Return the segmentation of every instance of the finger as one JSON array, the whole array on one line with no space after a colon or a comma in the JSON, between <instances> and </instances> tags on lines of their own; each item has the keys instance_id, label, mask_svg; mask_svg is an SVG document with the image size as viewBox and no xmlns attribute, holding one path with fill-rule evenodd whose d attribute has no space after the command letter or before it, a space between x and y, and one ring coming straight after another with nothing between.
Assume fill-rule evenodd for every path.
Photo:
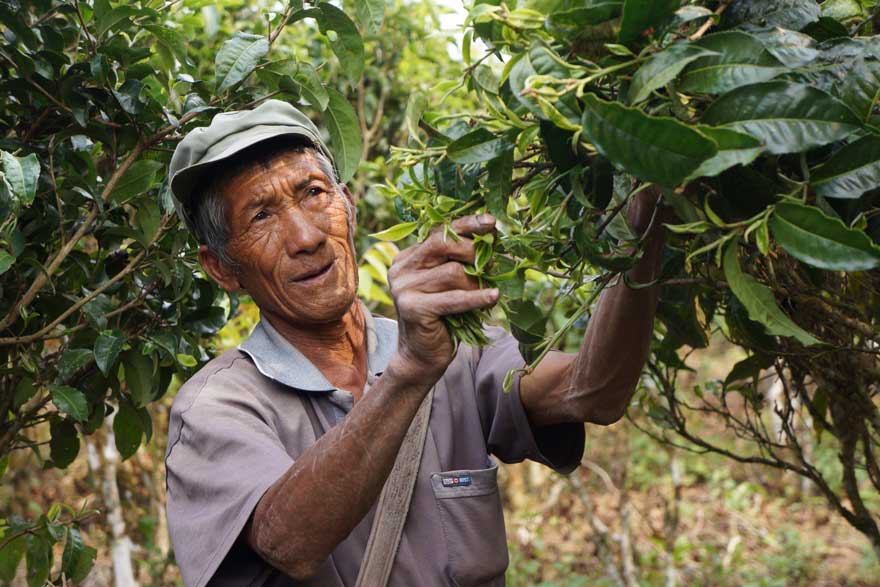
<instances>
[{"instance_id":1,"label":"finger","mask_svg":"<svg viewBox=\"0 0 880 587\"><path fill-rule=\"evenodd\" d=\"M486 234L494 230L496 222L495 216L487 213L467 216L454 220L450 225L453 231L460 236L469 236L477 234Z\"/></svg>"},{"instance_id":2,"label":"finger","mask_svg":"<svg viewBox=\"0 0 880 587\"><path fill-rule=\"evenodd\" d=\"M429 269L411 271L395 274L393 281L389 278L393 295L398 296L406 292L427 293L433 293L451 290L473 290L479 288L479 281L466 273L463 265L457 262L451 261Z\"/></svg>"},{"instance_id":3,"label":"finger","mask_svg":"<svg viewBox=\"0 0 880 587\"><path fill-rule=\"evenodd\" d=\"M436 317L462 313L472 310L492 308L498 300L499 294L498 289L492 288L490 289L479 289L471 291L465 290L454 290L420 295L420 301Z\"/></svg>"},{"instance_id":4,"label":"finger","mask_svg":"<svg viewBox=\"0 0 880 587\"><path fill-rule=\"evenodd\" d=\"M474 290L479 289L479 281L474 277L467 274L462 263L451 261L427 270L420 271L413 274L414 280L412 284L416 290L427 293L433 293L452 290Z\"/></svg>"},{"instance_id":5,"label":"finger","mask_svg":"<svg viewBox=\"0 0 880 587\"><path fill-rule=\"evenodd\" d=\"M456 261L473 265L475 258L474 242L469 238L461 237L457 240L441 232L437 232L421 245L412 260L417 263L419 267L424 268L434 267L450 261Z\"/></svg>"}]
</instances>

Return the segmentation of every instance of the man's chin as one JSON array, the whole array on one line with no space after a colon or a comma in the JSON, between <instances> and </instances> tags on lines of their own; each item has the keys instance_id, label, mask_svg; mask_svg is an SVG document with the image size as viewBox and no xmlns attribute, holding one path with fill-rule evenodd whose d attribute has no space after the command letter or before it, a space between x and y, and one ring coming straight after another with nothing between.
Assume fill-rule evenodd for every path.
<instances>
[{"instance_id":1,"label":"man's chin","mask_svg":"<svg viewBox=\"0 0 880 587\"><path fill-rule=\"evenodd\" d=\"M298 322L317 325L327 323L337 322L341 319L350 311L352 306L357 300L356 292L332 294L326 292L316 291L308 295L310 299L293 299L287 300L285 318Z\"/></svg>"}]
</instances>

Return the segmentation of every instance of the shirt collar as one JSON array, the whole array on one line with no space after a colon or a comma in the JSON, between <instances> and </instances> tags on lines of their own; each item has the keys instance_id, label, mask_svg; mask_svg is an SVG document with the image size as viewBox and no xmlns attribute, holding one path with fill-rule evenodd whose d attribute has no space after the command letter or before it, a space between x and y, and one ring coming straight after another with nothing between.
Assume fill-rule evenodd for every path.
<instances>
[{"instance_id":1,"label":"shirt collar","mask_svg":"<svg viewBox=\"0 0 880 587\"><path fill-rule=\"evenodd\" d=\"M305 391L318 392L331 392L336 389L312 363L292 344L288 341L266 320L261 319L247 340L237 347L252 359L256 367L263 375L287 386ZM379 375L384 371L397 348L397 338L398 334L396 321L379 316L373 317L366 307L359 301L365 319L368 357L368 372L373 375Z\"/></svg>"}]
</instances>

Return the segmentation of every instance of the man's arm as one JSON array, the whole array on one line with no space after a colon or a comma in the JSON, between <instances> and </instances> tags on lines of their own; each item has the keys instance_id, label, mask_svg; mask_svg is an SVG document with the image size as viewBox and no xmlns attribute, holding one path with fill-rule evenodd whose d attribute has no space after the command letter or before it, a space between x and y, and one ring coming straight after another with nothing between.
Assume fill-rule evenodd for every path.
<instances>
[{"instance_id":1,"label":"man's arm","mask_svg":"<svg viewBox=\"0 0 880 587\"><path fill-rule=\"evenodd\" d=\"M522 402L532 425L539 426L568 422L587 422L606 425L616 422L622 417L636 386L648 355L659 293L659 286L637 289L628 288L621 279L617 284L603 292L590 319L579 354L552 352L529 374L523 376L520 386ZM644 255L627 274L631 282L648 283L659 277L664 234L660 221L655 220L645 238ZM638 193L628 210L629 223L639 232L648 229L659 193L655 187Z\"/></svg>"},{"instance_id":2,"label":"man's arm","mask_svg":"<svg viewBox=\"0 0 880 587\"><path fill-rule=\"evenodd\" d=\"M467 235L487 233L494 228L494 219L470 216L454 222L451 228L464 237L457 241L442 238L441 232L399 254L388 274L399 319L399 350L382 376L365 396L356 403L343 422L332 429L302 454L283 476L268 489L258 504L245 534L250 546L269 563L293 578L302 580L313 576L336 547L360 522L375 502L392 467L407 430L423 399L452 359L454 348L442 319L445 315L494 306L498 296L497 290L480 290L476 281L464 273L461 262L473 262L473 242Z\"/></svg>"}]
</instances>

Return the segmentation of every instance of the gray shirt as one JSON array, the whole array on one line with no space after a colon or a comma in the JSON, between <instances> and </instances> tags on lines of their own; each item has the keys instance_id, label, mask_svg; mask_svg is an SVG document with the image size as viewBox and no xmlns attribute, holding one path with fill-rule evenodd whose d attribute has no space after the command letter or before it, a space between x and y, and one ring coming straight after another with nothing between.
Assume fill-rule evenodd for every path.
<instances>
[{"instance_id":1,"label":"gray shirt","mask_svg":"<svg viewBox=\"0 0 880 587\"><path fill-rule=\"evenodd\" d=\"M179 390L171 411L167 455L167 514L175 555L186 586L344 587L354 585L373 519L373 509L327 559L314 580L296 582L264 562L247 544L241 533L263 493L316 441L316 433L302 402L312 402L322 434L344 418L354 402L351 393L334 388L313 364L263 320L245 343L209 362ZM462 346L435 388L428 434L411 506L390 581L391 586L503 585L508 559L503 516L497 484L497 467L490 454L507 463L533 459L566 474L578 466L584 447L584 427L578 423L532 429L520 401L518 376L510 393L502 392L506 372L524 366L515 338L498 328L488 331L493 343L481 349ZM368 385L381 374L397 347L397 322L365 313L367 317Z\"/></svg>"}]
</instances>

